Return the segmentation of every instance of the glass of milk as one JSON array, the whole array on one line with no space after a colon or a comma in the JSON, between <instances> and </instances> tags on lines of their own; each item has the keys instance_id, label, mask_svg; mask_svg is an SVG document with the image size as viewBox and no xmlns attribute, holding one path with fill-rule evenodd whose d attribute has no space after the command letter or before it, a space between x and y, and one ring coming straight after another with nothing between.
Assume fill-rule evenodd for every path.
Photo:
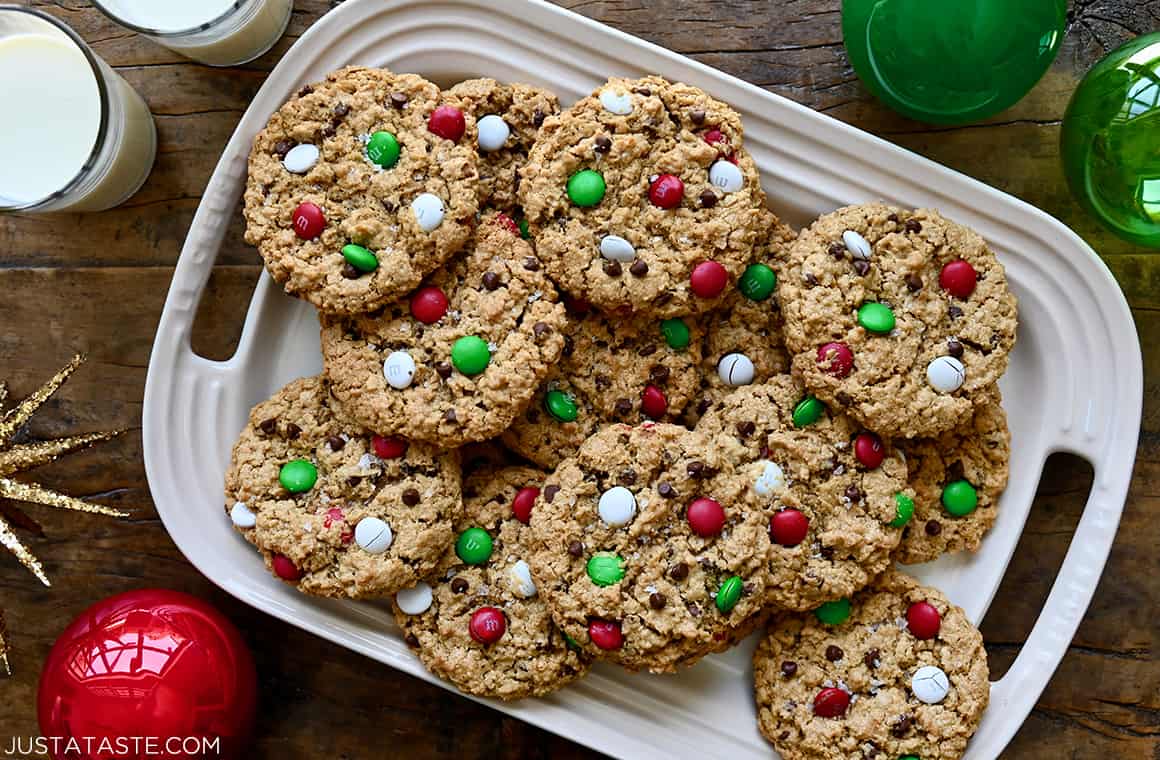
<instances>
[{"instance_id":1,"label":"glass of milk","mask_svg":"<svg viewBox=\"0 0 1160 760\"><path fill-rule=\"evenodd\" d=\"M289 21L293 6L293 0L93 0L93 4L118 24L144 35L179 54L200 62L215 66L233 66L253 60L271 48L283 34Z\"/></svg>"},{"instance_id":2,"label":"glass of milk","mask_svg":"<svg viewBox=\"0 0 1160 760\"><path fill-rule=\"evenodd\" d=\"M0 5L0 102L6 115L0 134L0 211L44 212L101 210L120 204L136 192L149 174L157 148L154 122L144 101L112 68L94 54L75 32L48 14L18 6Z\"/></svg>"}]
</instances>

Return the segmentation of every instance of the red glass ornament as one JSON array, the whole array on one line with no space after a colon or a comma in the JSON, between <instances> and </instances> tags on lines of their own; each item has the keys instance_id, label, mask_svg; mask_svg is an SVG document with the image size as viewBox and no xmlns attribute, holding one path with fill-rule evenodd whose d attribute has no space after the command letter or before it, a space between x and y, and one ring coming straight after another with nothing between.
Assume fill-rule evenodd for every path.
<instances>
[{"instance_id":1,"label":"red glass ornament","mask_svg":"<svg viewBox=\"0 0 1160 760\"><path fill-rule=\"evenodd\" d=\"M941 626L941 617L937 609L926 601L911 604L907 611L907 627L912 635L921 640L928 640L937 637Z\"/></svg>"},{"instance_id":2,"label":"red glass ornament","mask_svg":"<svg viewBox=\"0 0 1160 760\"><path fill-rule=\"evenodd\" d=\"M695 533L702 537L711 537L719 534L723 528L726 518L724 509L716 500L703 497L695 500L687 507L686 515L689 525Z\"/></svg>"},{"instance_id":3,"label":"red glass ornament","mask_svg":"<svg viewBox=\"0 0 1160 760\"><path fill-rule=\"evenodd\" d=\"M469 622L469 631L472 638L482 644L493 644L503 637L506 630L506 619L502 611L495 607L488 606L480 608L473 612Z\"/></svg>"},{"instance_id":4,"label":"red glass ornament","mask_svg":"<svg viewBox=\"0 0 1160 760\"><path fill-rule=\"evenodd\" d=\"M526 487L519 490L513 500L512 507L513 513L516 518L523 523L528 524L531 516L534 504L540 493L540 489L533 487Z\"/></svg>"},{"instance_id":5,"label":"red glass ornament","mask_svg":"<svg viewBox=\"0 0 1160 760\"><path fill-rule=\"evenodd\" d=\"M372 445L376 456L382 459L391 459L403 456L407 448L407 442L401 438L395 437L386 438L381 436L375 435L372 439Z\"/></svg>"},{"instance_id":6,"label":"red glass ornament","mask_svg":"<svg viewBox=\"0 0 1160 760\"><path fill-rule=\"evenodd\" d=\"M252 734L257 698L256 673L250 652L236 629L224 616L201 600L173 591L149 589L126 593L100 601L81 614L59 637L43 666L37 702L40 733L63 747L71 738L82 750L68 755L69 760L95 760L111 756L99 751L102 741L115 748L123 737L131 751L116 754L117 759L182 758L203 756L233 760L244 755ZM152 748L144 741L130 741L134 737L153 738Z\"/></svg>"},{"instance_id":7,"label":"red glass ornament","mask_svg":"<svg viewBox=\"0 0 1160 760\"><path fill-rule=\"evenodd\" d=\"M415 318L425 324L433 324L437 322L446 314L449 302L445 294L438 287L429 286L421 288L415 292L410 301L410 311Z\"/></svg>"},{"instance_id":8,"label":"red glass ornament","mask_svg":"<svg viewBox=\"0 0 1160 760\"><path fill-rule=\"evenodd\" d=\"M684 183L678 176L670 174L663 174L656 177L652 182L649 189L649 199L656 206L663 209L673 209L681 204L684 194Z\"/></svg>"},{"instance_id":9,"label":"red glass ornament","mask_svg":"<svg viewBox=\"0 0 1160 760\"><path fill-rule=\"evenodd\" d=\"M858 462L868 469L875 469L881 465L885 456L885 451L882 441L875 433L859 433L854 440L854 453Z\"/></svg>"},{"instance_id":10,"label":"red glass ornament","mask_svg":"<svg viewBox=\"0 0 1160 760\"><path fill-rule=\"evenodd\" d=\"M854 358L852 352L846 344L838 342L832 342L820 346L817 352L817 365L822 371L839 379L847 377L852 370Z\"/></svg>"},{"instance_id":11,"label":"red glass ornament","mask_svg":"<svg viewBox=\"0 0 1160 760\"><path fill-rule=\"evenodd\" d=\"M667 411L667 399L664 393L657 387L650 384L645 387L641 397L641 408L644 414L654 420L663 418Z\"/></svg>"},{"instance_id":12,"label":"red glass ornament","mask_svg":"<svg viewBox=\"0 0 1160 760\"><path fill-rule=\"evenodd\" d=\"M428 119L428 128L430 132L456 143L464 134L466 127L464 114L460 109L447 105L436 107Z\"/></svg>"},{"instance_id":13,"label":"red glass ornament","mask_svg":"<svg viewBox=\"0 0 1160 760\"><path fill-rule=\"evenodd\" d=\"M820 690L815 697L813 707L814 714L821 717L834 718L844 715L850 703L850 695L840 688L831 687Z\"/></svg>"},{"instance_id":14,"label":"red glass ornament","mask_svg":"<svg viewBox=\"0 0 1160 760\"><path fill-rule=\"evenodd\" d=\"M796 509L788 508L776 512L770 519L770 537L776 544L787 547L792 547L801 543L807 537L809 526L809 520L803 513Z\"/></svg>"},{"instance_id":15,"label":"red glass ornament","mask_svg":"<svg viewBox=\"0 0 1160 760\"><path fill-rule=\"evenodd\" d=\"M952 295L960 299L967 299L973 292L977 283L977 272L969 262L960 259L946 263L939 274L939 282L941 287Z\"/></svg>"},{"instance_id":16,"label":"red glass ornament","mask_svg":"<svg viewBox=\"0 0 1160 760\"><path fill-rule=\"evenodd\" d=\"M623 645L623 635L619 623L610 621L594 620L589 623L588 630L590 639L594 645L603 650L617 650Z\"/></svg>"},{"instance_id":17,"label":"red glass ornament","mask_svg":"<svg viewBox=\"0 0 1160 760\"><path fill-rule=\"evenodd\" d=\"M309 202L303 202L296 207L292 215L293 228L298 237L305 240L312 240L321 235L326 225L326 220L322 210L316 204Z\"/></svg>"},{"instance_id":18,"label":"red glass ornament","mask_svg":"<svg viewBox=\"0 0 1160 760\"><path fill-rule=\"evenodd\" d=\"M721 294L728 284L728 274L723 265L715 261L705 261L696 265L690 274L690 287L694 295L703 298L713 298Z\"/></svg>"}]
</instances>

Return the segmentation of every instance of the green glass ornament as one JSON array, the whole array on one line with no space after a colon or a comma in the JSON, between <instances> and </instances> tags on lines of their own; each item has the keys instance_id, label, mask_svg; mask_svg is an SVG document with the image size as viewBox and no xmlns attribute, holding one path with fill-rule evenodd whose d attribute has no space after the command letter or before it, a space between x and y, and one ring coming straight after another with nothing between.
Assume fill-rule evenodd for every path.
<instances>
[{"instance_id":1,"label":"green glass ornament","mask_svg":"<svg viewBox=\"0 0 1160 760\"><path fill-rule=\"evenodd\" d=\"M937 124L960 124L984 119L1015 104L1037 83L1052 62L1063 39L1066 26L1066 0L842 0L842 23L844 42L853 67L869 90L887 105L907 117Z\"/></svg>"},{"instance_id":2,"label":"green glass ornament","mask_svg":"<svg viewBox=\"0 0 1160 760\"><path fill-rule=\"evenodd\" d=\"M1090 70L1073 95L1063 121L1061 135L1061 152L1065 173L1072 192L1086 210L1120 237L1142 246L1160 248L1160 123L1160 32L1138 37L1110 53Z\"/></svg>"}]
</instances>

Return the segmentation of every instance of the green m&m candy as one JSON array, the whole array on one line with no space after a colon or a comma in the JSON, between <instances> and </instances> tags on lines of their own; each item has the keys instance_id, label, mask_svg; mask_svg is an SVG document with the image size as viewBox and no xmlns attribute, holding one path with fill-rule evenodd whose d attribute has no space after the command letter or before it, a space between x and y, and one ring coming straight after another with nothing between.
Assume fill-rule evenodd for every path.
<instances>
[{"instance_id":1,"label":"green m&m candy","mask_svg":"<svg viewBox=\"0 0 1160 760\"><path fill-rule=\"evenodd\" d=\"M957 517L963 517L974 511L978 503L977 491L970 483L961 479L948 484L943 490L941 500L943 505L949 513Z\"/></svg>"},{"instance_id":2,"label":"green m&m candy","mask_svg":"<svg viewBox=\"0 0 1160 760\"><path fill-rule=\"evenodd\" d=\"M802 428L815 422L821 417L825 410L824 404L813 395L808 395L797 403L792 413L792 421L795 427Z\"/></svg>"},{"instance_id":3,"label":"green m&m candy","mask_svg":"<svg viewBox=\"0 0 1160 760\"><path fill-rule=\"evenodd\" d=\"M473 527L462 532L456 541L456 553L463 562L470 565L479 565L487 561L491 556L493 545L490 535L483 528Z\"/></svg>"},{"instance_id":4,"label":"green m&m candy","mask_svg":"<svg viewBox=\"0 0 1160 760\"><path fill-rule=\"evenodd\" d=\"M378 266L378 260L374 253L362 246L355 244L347 244L342 249L342 254L345 260L353 267L360 272L367 273L375 270Z\"/></svg>"},{"instance_id":5,"label":"green m&m candy","mask_svg":"<svg viewBox=\"0 0 1160 760\"><path fill-rule=\"evenodd\" d=\"M889 524L891 527L900 528L905 526L914 515L915 507L914 501L908 495L899 492L895 497L896 501L896 517Z\"/></svg>"},{"instance_id":6,"label":"green m&m candy","mask_svg":"<svg viewBox=\"0 0 1160 760\"><path fill-rule=\"evenodd\" d=\"M282 486L291 493L302 493L310 490L316 483L318 474L317 469L311 462L303 459L297 459L286 463L280 468L279 479Z\"/></svg>"},{"instance_id":7,"label":"green m&m candy","mask_svg":"<svg viewBox=\"0 0 1160 760\"><path fill-rule=\"evenodd\" d=\"M761 301L767 299L772 294L776 284L776 275L770 267L764 264L756 263L748 266L738 281L738 287L741 293L747 298L754 301Z\"/></svg>"},{"instance_id":8,"label":"green m&m candy","mask_svg":"<svg viewBox=\"0 0 1160 760\"><path fill-rule=\"evenodd\" d=\"M487 342L475 335L459 338L453 345L451 353L452 363L457 370L465 375L476 375L484 371L490 362L490 349Z\"/></svg>"},{"instance_id":9,"label":"green m&m candy","mask_svg":"<svg viewBox=\"0 0 1160 760\"><path fill-rule=\"evenodd\" d=\"M366 148L368 158L374 163L383 168L389 168L396 163L400 155L400 146L396 138L392 133L385 131L377 131L370 136Z\"/></svg>"},{"instance_id":10,"label":"green m&m candy","mask_svg":"<svg viewBox=\"0 0 1160 760\"><path fill-rule=\"evenodd\" d=\"M732 576L723 582L718 591L715 602L718 609L722 614L728 614L737 604L741 597L743 589L743 584L742 579L738 576Z\"/></svg>"},{"instance_id":11,"label":"green m&m candy","mask_svg":"<svg viewBox=\"0 0 1160 760\"><path fill-rule=\"evenodd\" d=\"M895 326L895 317L891 309L885 305L877 302L866 302L859 309L857 313L858 324L868 331L879 335L891 333Z\"/></svg>"},{"instance_id":12,"label":"green m&m candy","mask_svg":"<svg viewBox=\"0 0 1160 760\"><path fill-rule=\"evenodd\" d=\"M586 567L587 573L592 582L598 586L605 587L612 585L623 579L625 574L624 569L625 560L619 556L607 554L600 554L590 558Z\"/></svg>"},{"instance_id":13,"label":"green m&m candy","mask_svg":"<svg viewBox=\"0 0 1160 760\"><path fill-rule=\"evenodd\" d=\"M585 207L591 207L599 204L604 196L606 188L605 182L601 174L595 171L586 169L575 173L567 182L567 193L570 199L576 206Z\"/></svg>"},{"instance_id":14,"label":"green m&m candy","mask_svg":"<svg viewBox=\"0 0 1160 760\"><path fill-rule=\"evenodd\" d=\"M580 647L578 643L570 636L568 634L561 631L563 637L565 641L567 647L575 651L579 651Z\"/></svg>"},{"instance_id":15,"label":"green m&m candy","mask_svg":"<svg viewBox=\"0 0 1160 760\"><path fill-rule=\"evenodd\" d=\"M681 318L664 319L661 323L661 332L669 347L677 350L686 348L690 342L690 331L686 323Z\"/></svg>"},{"instance_id":16,"label":"green m&m candy","mask_svg":"<svg viewBox=\"0 0 1160 760\"><path fill-rule=\"evenodd\" d=\"M549 413L557 420L563 422L571 422L577 419L578 409L574 399L568 394L559 390L550 390L545 397L545 406Z\"/></svg>"},{"instance_id":17,"label":"green m&m candy","mask_svg":"<svg viewBox=\"0 0 1160 760\"><path fill-rule=\"evenodd\" d=\"M921 760L917 755L909 754L911 755L906 755L902 756L897 760Z\"/></svg>"},{"instance_id":18,"label":"green m&m candy","mask_svg":"<svg viewBox=\"0 0 1160 760\"><path fill-rule=\"evenodd\" d=\"M818 620L824 624L829 625L838 625L846 621L850 615L851 605L849 598L842 598L827 602L815 609L814 613Z\"/></svg>"},{"instance_id":19,"label":"green m&m candy","mask_svg":"<svg viewBox=\"0 0 1160 760\"><path fill-rule=\"evenodd\" d=\"M527 220L521 218L518 222L518 228L522 239L530 239L530 227Z\"/></svg>"}]
</instances>

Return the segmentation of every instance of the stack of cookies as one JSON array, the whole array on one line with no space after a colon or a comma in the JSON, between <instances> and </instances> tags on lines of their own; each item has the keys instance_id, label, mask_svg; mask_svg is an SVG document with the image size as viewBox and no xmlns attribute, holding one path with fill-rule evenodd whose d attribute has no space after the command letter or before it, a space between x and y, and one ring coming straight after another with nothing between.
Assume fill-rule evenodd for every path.
<instances>
[{"instance_id":1,"label":"stack of cookies","mask_svg":"<svg viewBox=\"0 0 1160 760\"><path fill-rule=\"evenodd\" d=\"M698 89L655 77L611 80L566 110L543 89L478 78L444 90L417 76L351 66L299 91L254 140L245 199L246 233L276 281L320 310L323 375L294 381L255 408L234 449L226 484L226 512L275 575L308 595L390 600L406 642L429 670L470 694L508 699L544 695L582 676L596 659L653 672L674 672L765 627L753 664L759 727L785 758L958 757L981 718L989 689L981 635L943 595L892 568L978 547L993 522L1006 479L1010 439L996 384L1015 340L1016 307L1001 266L979 235L932 212L869 204L838 209L796 234L770 211L736 111Z\"/></svg>"}]
</instances>

